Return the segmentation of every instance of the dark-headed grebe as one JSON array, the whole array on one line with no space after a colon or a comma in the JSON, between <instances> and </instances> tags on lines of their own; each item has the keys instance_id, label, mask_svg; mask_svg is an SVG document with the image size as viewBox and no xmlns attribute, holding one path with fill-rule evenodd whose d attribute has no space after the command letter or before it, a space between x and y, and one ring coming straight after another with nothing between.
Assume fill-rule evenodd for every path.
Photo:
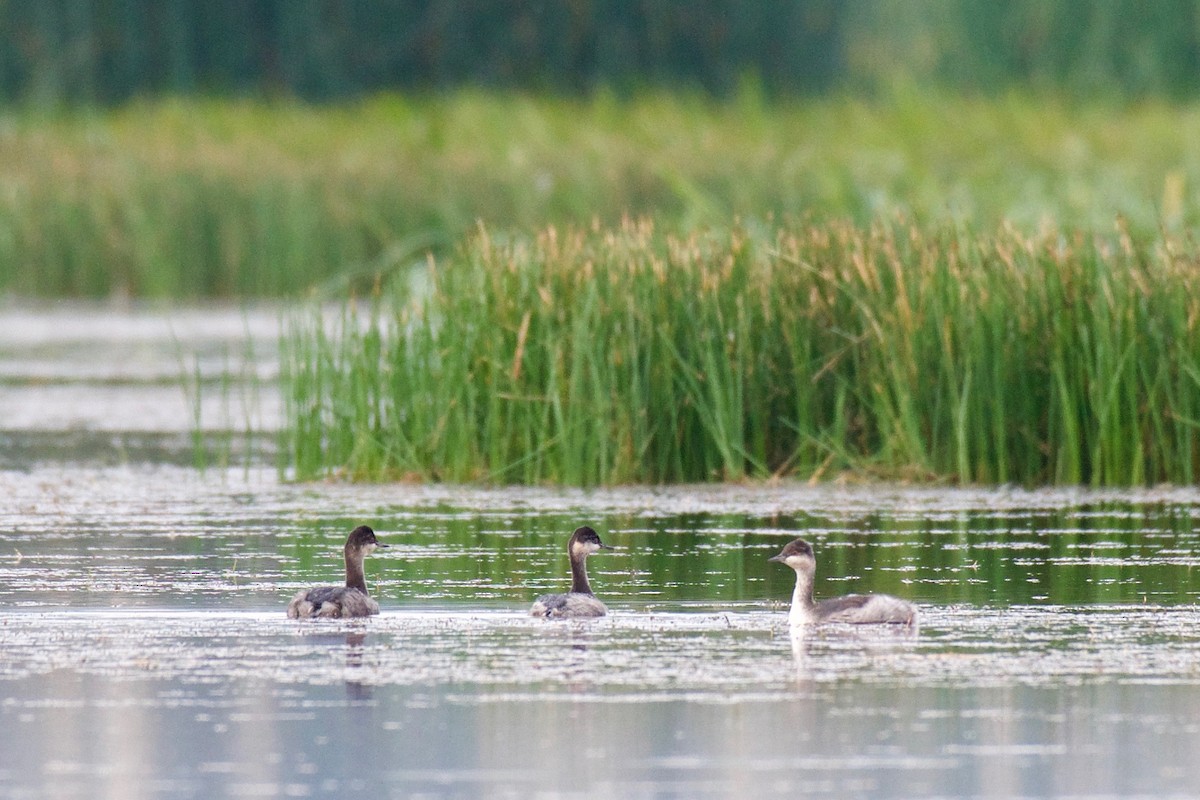
<instances>
[{"instance_id":1,"label":"dark-headed grebe","mask_svg":"<svg viewBox=\"0 0 1200 800\"><path fill-rule=\"evenodd\" d=\"M296 594L289 604L287 614L289 618L329 618L364 617L380 613L379 604L367 594L363 568L364 557L379 547L389 547L377 541L374 531L365 525L354 529L349 536L344 548L346 578L345 587L326 586L303 590Z\"/></svg>"},{"instance_id":2,"label":"dark-headed grebe","mask_svg":"<svg viewBox=\"0 0 1200 800\"><path fill-rule=\"evenodd\" d=\"M586 557L600 550L613 548L602 543L597 533L587 526L576 529L567 543L572 575L571 591L564 594L549 594L537 597L530 610L530 616L552 618L576 618L604 616L607 612L606 606L592 594L586 571Z\"/></svg>"},{"instance_id":3,"label":"dark-headed grebe","mask_svg":"<svg viewBox=\"0 0 1200 800\"><path fill-rule=\"evenodd\" d=\"M802 539L796 539L785 546L779 554L768 559L773 562L782 562L796 571L796 582L789 615L789 624L800 625L827 622L838 622L862 624L890 623L912 625L916 620L916 609L911 603L890 595L882 594L859 595L853 594L833 598L814 603L813 590L816 562L812 547Z\"/></svg>"}]
</instances>

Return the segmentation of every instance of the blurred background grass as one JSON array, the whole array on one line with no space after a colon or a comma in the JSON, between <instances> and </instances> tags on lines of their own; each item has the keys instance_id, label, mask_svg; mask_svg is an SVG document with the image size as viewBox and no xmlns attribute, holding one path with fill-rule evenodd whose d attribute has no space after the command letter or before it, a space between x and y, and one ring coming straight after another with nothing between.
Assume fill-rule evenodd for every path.
<instances>
[{"instance_id":1,"label":"blurred background grass","mask_svg":"<svg viewBox=\"0 0 1200 800\"><path fill-rule=\"evenodd\" d=\"M324 108L294 102L167 100L61 115L9 110L0 129L0 287L16 294L50 296L238 297L287 295L332 281L391 271L427 251L447 253L479 219L491 227L530 231L547 224L615 224L625 215L647 215L677 229L730 225L735 219L792 216L870 221L896 213L931 222L949 220L990 229L1003 219L1031 232L1047 227L1109 231L1119 215L1137 232L1195 226L1200 212L1200 106L1191 103L1073 104L1053 96L1010 93L995 98L964 98L944 93L900 91L868 102L849 95L773 102L748 89L727 99L658 92L629 97L553 98L466 89L429 97L382 96Z\"/></svg>"},{"instance_id":2,"label":"blurred background grass","mask_svg":"<svg viewBox=\"0 0 1200 800\"><path fill-rule=\"evenodd\" d=\"M990 227L1003 218L1020 226L1107 229L1118 215L1138 230L1194 224L1200 165L1196 90L1200 89L1200 0L818 0L588 1L482 5L456 0L43 0L0 3L0 289L19 295L214 297L293 295L317 286L337 293L346 278L388 270L427 250L445 254L476 221L516 230L646 215L680 229L782 215L845 218L864 224L899 210L916 219L951 219Z\"/></svg>"},{"instance_id":3,"label":"blurred background grass","mask_svg":"<svg viewBox=\"0 0 1200 800\"><path fill-rule=\"evenodd\" d=\"M1195 480L1199 467L1200 377L1195 233L1200 214L1200 0L689 0L475 3L468 0L48 0L0 3L0 290L12 296L196 299L302 298L285 339L285 468L291 475L583 483L827 476L843 470L917 479L1115 484Z\"/></svg>"},{"instance_id":4,"label":"blurred background grass","mask_svg":"<svg viewBox=\"0 0 1200 800\"><path fill-rule=\"evenodd\" d=\"M427 250L445 254L475 222L518 230L647 214L681 229L783 215L847 218L863 224L900 210L916 219L958 221L987 228L1004 219L1031 231L1044 225L1107 230L1118 215L1136 230L1194 225L1199 181L1200 2L1193 0L1010 0L762 0L531 2L493 6L457 0L209 0L44 0L0 5L0 289L20 295L222 297L285 295L389 269Z\"/></svg>"},{"instance_id":5,"label":"blurred background grass","mask_svg":"<svg viewBox=\"0 0 1200 800\"><path fill-rule=\"evenodd\" d=\"M1083 97L1193 96L1200 85L1200 11L1195 0L761 0L749 3L738 0L524 0L502 4L455 0L41 0L0 3L0 98L40 105L115 104L146 96L197 95L212 97L282 95L323 102L385 91L440 91L465 85L553 93L631 92L653 87L728 96L750 76L772 97L847 89L869 92L902 79L960 90L993 92L1014 87L1061 91Z\"/></svg>"}]
</instances>

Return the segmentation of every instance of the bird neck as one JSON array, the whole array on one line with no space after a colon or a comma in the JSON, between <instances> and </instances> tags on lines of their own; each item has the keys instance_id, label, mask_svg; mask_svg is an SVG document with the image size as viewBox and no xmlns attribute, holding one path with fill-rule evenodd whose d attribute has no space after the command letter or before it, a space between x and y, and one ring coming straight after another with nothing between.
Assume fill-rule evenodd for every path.
<instances>
[{"instance_id":1,"label":"bird neck","mask_svg":"<svg viewBox=\"0 0 1200 800\"><path fill-rule=\"evenodd\" d=\"M811 571L799 569L796 571L796 582L793 593L791 608L789 614L789 620L793 623L808 622L812 617L812 613L815 607L813 596L814 576Z\"/></svg>"},{"instance_id":2,"label":"bird neck","mask_svg":"<svg viewBox=\"0 0 1200 800\"><path fill-rule=\"evenodd\" d=\"M346 586L367 593L363 564L364 554L360 550L347 547L344 552L346 575Z\"/></svg>"},{"instance_id":3,"label":"bird neck","mask_svg":"<svg viewBox=\"0 0 1200 800\"><path fill-rule=\"evenodd\" d=\"M570 555L572 578L572 585L571 592L592 595L586 569L586 555L578 555L573 552Z\"/></svg>"}]
</instances>

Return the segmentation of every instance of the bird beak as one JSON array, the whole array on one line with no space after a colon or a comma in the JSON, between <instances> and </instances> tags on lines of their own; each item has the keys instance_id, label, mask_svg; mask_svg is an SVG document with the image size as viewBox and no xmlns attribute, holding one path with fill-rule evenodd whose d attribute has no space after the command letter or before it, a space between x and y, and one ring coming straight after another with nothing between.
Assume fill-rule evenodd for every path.
<instances>
[{"instance_id":1,"label":"bird beak","mask_svg":"<svg viewBox=\"0 0 1200 800\"><path fill-rule=\"evenodd\" d=\"M613 546L601 543L599 546L602 549L608 550L612 550L619 549Z\"/></svg>"},{"instance_id":2,"label":"bird beak","mask_svg":"<svg viewBox=\"0 0 1200 800\"><path fill-rule=\"evenodd\" d=\"M376 546L380 548L386 548L390 547L390 545L384 543L376 542Z\"/></svg>"},{"instance_id":3,"label":"bird beak","mask_svg":"<svg viewBox=\"0 0 1200 800\"><path fill-rule=\"evenodd\" d=\"M770 562L784 562L785 560L784 556L781 553L766 559Z\"/></svg>"}]
</instances>

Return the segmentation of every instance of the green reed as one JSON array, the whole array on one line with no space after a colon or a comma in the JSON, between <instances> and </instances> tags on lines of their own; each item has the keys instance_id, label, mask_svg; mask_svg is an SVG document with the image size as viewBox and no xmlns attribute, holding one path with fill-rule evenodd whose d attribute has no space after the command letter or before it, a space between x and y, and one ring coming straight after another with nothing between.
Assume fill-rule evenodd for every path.
<instances>
[{"instance_id":1,"label":"green reed","mask_svg":"<svg viewBox=\"0 0 1200 800\"><path fill-rule=\"evenodd\" d=\"M413 250L444 254L481 218L493 229L533 230L551 224L618 224L623 215L648 215L677 230L725 224L735 216L769 219L811 213L852 219L861 224L900 211L924 221L956 220L987 229L1006 219L1032 230L1043 224L1102 230L1120 213L1135 231L1178 230L1200 223L1200 206L1192 200L1200 175L1194 144L1200 120L1196 105L1075 106L1054 97L1010 96L988 99L901 93L868 101L845 97L771 103L749 88L727 101L653 92L623 100L600 92L588 100L460 91L443 96L389 96L324 108L293 103L165 101L51 116L10 109L0 115L0 290L23 295L230 297L282 295L402 267Z\"/></svg>"},{"instance_id":2,"label":"green reed","mask_svg":"<svg viewBox=\"0 0 1200 800\"><path fill-rule=\"evenodd\" d=\"M850 471L889 477L985 482L1128 484L1194 481L1200 461L1200 253L1189 239L1164 236L1137 240L1122 228L1101 236L1047 229L1031 235L1006 225L983 233L963 226L923 226L897 218L865 227L849 222L799 222L772 227L744 224L679 235L643 219L611 227L550 227L533 236L499 235L481 227L452 255L397 274L335 320L298 316L284 342L288 457L295 476L583 484L728 480L786 475L819 478Z\"/></svg>"}]
</instances>

